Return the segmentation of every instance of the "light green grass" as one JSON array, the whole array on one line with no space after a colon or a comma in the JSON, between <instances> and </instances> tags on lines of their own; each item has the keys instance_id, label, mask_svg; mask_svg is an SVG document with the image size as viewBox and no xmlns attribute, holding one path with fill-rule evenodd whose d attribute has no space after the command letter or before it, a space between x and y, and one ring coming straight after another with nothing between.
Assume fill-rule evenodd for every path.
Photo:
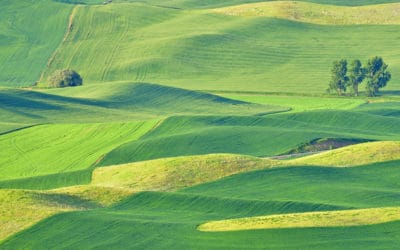
<instances>
[{"instance_id":1,"label":"light green grass","mask_svg":"<svg viewBox=\"0 0 400 250\"><path fill-rule=\"evenodd\" d=\"M381 142L373 142L365 143L349 146L343 148L337 149L331 151L320 153L316 155L308 156L293 160L289 161L288 164L300 165L304 165L331 166L344 167L353 166L357 166L379 162L391 161L400 159L400 142L383 141Z\"/></svg>"},{"instance_id":2,"label":"light green grass","mask_svg":"<svg viewBox=\"0 0 400 250\"><path fill-rule=\"evenodd\" d=\"M292 112L300 112L305 111L326 109L337 110L349 110L357 107L360 105L365 103L366 101L361 99L347 98L340 98L318 97L296 96L274 95L268 95L246 94L221 94L221 96L229 98L253 103L275 105L290 108Z\"/></svg>"},{"instance_id":3,"label":"light green grass","mask_svg":"<svg viewBox=\"0 0 400 250\"><path fill-rule=\"evenodd\" d=\"M61 214L50 218L21 233L15 235L3 242L2 248L11 248L38 247L46 243L49 248L103 247L122 248L127 247L160 249L171 248L205 248L210 249L233 248L249 248L248 242L251 238L252 248L263 249L267 245L272 248L279 249L290 247L294 249L310 248L315 249L350 249L356 246L364 249L383 248L393 249L399 244L399 222L359 226L248 230L237 232L198 232L197 226L209 221L269 215L286 214L386 207L396 207L400 205L398 199L399 181L398 162L390 162L356 168L295 167L270 169L240 174L173 193L146 192L137 194L110 208L99 210ZM92 232L91 237L86 236L88 231Z\"/></svg>"},{"instance_id":4,"label":"light green grass","mask_svg":"<svg viewBox=\"0 0 400 250\"><path fill-rule=\"evenodd\" d=\"M33 2L26 0L12 1L14 0L3 0L0 18L0 85L13 86L30 86L39 79L41 71L45 68L48 61L52 54L60 44L66 31L69 16L73 6L58 3L48 0L38 0Z\"/></svg>"},{"instance_id":5,"label":"light green grass","mask_svg":"<svg viewBox=\"0 0 400 250\"><path fill-rule=\"evenodd\" d=\"M300 213L252 217L208 222L199 226L198 229L202 231L212 232L229 231L252 230L261 229L288 228L325 227L345 227L367 225L384 223L392 221L400 220L400 207L384 207L382 208L377 208L337 211L316 212Z\"/></svg>"},{"instance_id":6,"label":"light green grass","mask_svg":"<svg viewBox=\"0 0 400 250\"><path fill-rule=\"evenodd\" d=\"M237 155L205 155L203 156L194 156L171 158L148 161L98 168L94 170L91 184L96 186L117 187L123 187L128 188L136 192L141 191L171 191L206 182L219 179L223 177L242 172L271 167L279 163L276 161Z\"/></svg>"},{"instance_id":7,"label":"light green grass","mask_svg":"<svg viewBox=\"0 0 400 250\"><path fill-rule=\"evenodd\" d=\"M349 7L330 5L326 5L296 1L275 1L271 2L267 2L247 4L217 9L214 11L217 13L234 16L258 16L274 18L279 18L302 22L329 25L350 25L373 24L400 24L400 4L396 3L353 7Z\"/></svg>"},{"instance_id":8,"label":"light green grass","mask_svg":"<svg viewBox=\"0 0 400 250\"><path fill-rule=\"evenodd\" d=\"M5 89L0 90L0 101L3 105L0 109L0 119L4 124L9 123L13 125L17 123L33 124L44 123L73 123L114 122L133 121L157 118L180 114L255 114L264 114L285 111L289 109L271 105L263 105L251 104L241 101L233 100L210 94L182 89L144 83L111 83L107 84L93 85L80 87L37 91L29 90ZM4 130L8 130L9 126L5 126Z\"/></svg>"},{"instance_id":9,"label":"light green grass","mask_svg":"<svg viewBox=\"0 0 400 250\"><path fill-rule=\"evenodd\" d=\"M182 156L218 153L224 153L243 154L262 157L284 154L304 144L320 138L336 138L382 140L397 140L399 131L399 119L394 118L348 111L329 111L323 110L298 113L268 115L264 117L244 116L181 116L168 118L156 129L139 140L127 143L109 152L98 165L105 166L160 158Z\"/></svg>"},{"instance_id":10,"label":"light green grass","mask_svg":"<svg viewBox=\"0 0 400 250\"><path fill-rule=\"evenodd\" d=\"M260 17L234 17L216 14L202 10L180 10L135 3L78 6L73 23L74 28L59 49L51 66L45 70L44 80L55 70L61 68L75 68L81 73L87 84L107 82L136 81L154 82L191 89L269 92L324 93L328 85L332 61L342 58L353 59L358 58L364 61L373 56L378 55L384 58L392 72L397 72L400 66L399 57L391 49L400 46L400 41L395 35L398 29L398 25L368 25L361 28L357 26L324 26ZM399 80L394 76L386 90L399 90ZM374 44L374 50L370 48L369 44ZM111 32L112 36L104 36ZM369 42L364 42L367 37Z\"/></svg>"},{"instance_id":11,"label":"light green grass","mask_svg":"<svg viewBox=\"0 0 400 250\"><path fill-rule=\"evenodd\" d=\"M86 209L95 207L95 204L84 200L66 195L58 194L54 194L25 190L14 190L0 189L0 241L9 236L21 230L29 227L43 219L60 212Z\"/></svg>"},{"instance_id":12,"label":"light green grass","mask_svg":"<svg viewBox=\"0 0 400 250\"><path fill-rule=\"evenodd\" d=\"M37 126L1 136L0 139L0 147L5 150L0 151L0 179L1 181L76 171L90 168L94 164L106 153L115 147L129 141L137 139L145 133L155 125L157 121L150 121L146 122L137 122L117 124L99 124L55 125L47 125Z\"/></svg>"},{"instance_id":13,"label":"light green grass","mask_svg":"<svg viewBox=\"0 0 400 250\"><path fill-rule=\"evenodd\" d=\"M98 185L85 185L71 186L62 188L47 190L46 193L56 195L65 195L96 204L97 206L102 207L110 206L116 203L133 194L133 190L126 188L124 188L122 182L121 185L110 187Z\"/></svg>"}]
</instances>

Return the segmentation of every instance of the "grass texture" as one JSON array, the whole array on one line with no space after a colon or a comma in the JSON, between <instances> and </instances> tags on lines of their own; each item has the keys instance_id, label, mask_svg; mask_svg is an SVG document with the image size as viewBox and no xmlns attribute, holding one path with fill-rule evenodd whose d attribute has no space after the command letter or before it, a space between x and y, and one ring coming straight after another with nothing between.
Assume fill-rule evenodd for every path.
<instances>
[{"instance_id":1,"label":"grass texture","mask_svg":"<svg viewBox=\"0 0 400 250\"><path fill-rule=\"evenodd\" d=\"M370 164L378 162L392 161L400 159L400 142L386 141L376 142L364 143L350 146L326 152L315 155L304 157L290 161L291 164L303 165L304 164L308 165L327 166L345 167L354 166L361 166L366 164Z\"/></svg>"},{"instance_id":2,"label":"grass texture","mask_svg":"<svg viewBox=\"0 0 400 250\"><path fill-rule=\"evenodd\" d=\"M39 0L34 2L27 0L16 1L10 0L4 0L2 3L2 9L0 17L0 85L15 86L31 86L39 79L41 72L46 66L48 60L60 44L67 29L68 19L73 7L70 5L66 5L46 0Z\"/></svg>"},{"instance_id":3,"label":"grass texture","mask_svg":"<svg viewBox=\"0 0 400 250\"><path fill-rule=\"evenodd\" d=\"M51 65L45 69L43 81L55 70L61 68L73 68L79 70L88 84L99 82L138 81L155 82L188 89L269 92L324 93L328 85L330 68L333 61L342 58L353 59L358 58L364 61L373 56L381 55L389 65L391 71L396 72L399 68L399 58L394 48L399 47L399 39L394 35L398 29L398 25L347 25L323 26L273 18L229 16L216 14L211 10L184 10L134 3L77 6L73 22L73 29L57 51ZM386 89L399 90L399 80L394 76ZM364 42L367 36L369 43Z\"/></svg>"},{"instance_id":4,"label":"grass texture","mask_svg":"<svg viewBox=\"0 0 400 250\"><path fill-rule=\"evenodd\" d=\"M273 17L295 21L317 24L332 25L351 25L374 24L400 24L400 6L398 3L373 5L352 7L348 7L331 5L326 5L296 1L275 1L271 2L255 3L217 9L215 11L222 14L234 16L254 16Z\"/></svg>"},{"instance_id":5,"label":"grass texture","mask_svg":"<svg viewBox=\"0 0 400 250\"><path fill-rule=\"evenodd\" d=\"M1 152L0 171L0 180L2 181L33 177L84 170L90 168L104 154L124 142L137 139L145 133L155 125L157 121L151 122L143 122L116 124L103 124L51 125L42 125L22 130L9 134L4 135L0 137Z\"/></svg>"},{"instance_id":6,"label":"grass texture","mask_svg":"<svg viewBox=\"0 0 400 250\"><path fill-rule=\"evenodd\" d=\"M105 166L160 158L217 153L224 153L243 154L263 157L284 154L299 146L319 138L339 138L381 140L392 140L398 137L399 130L397 118L347 111L313 111L300 113L268 115L264 117L244 116L231 116L227 117L221 116L182 116L168 118L156 129L139 140L127 143L116 148L110 152L100 161L98 166Z\"/></svg>"},{"instance_id":7,"label":"grass texture","mask_svg":"<svg viewBox=\"0 0 400 250\"><path fill-rule=\"evenodd\" d=\"M133 247L142 248L206 248L210 249L231 248L247 248L251 238L252 248L265 248L266 243L272 248L315 248L334 249L338 247L348 249L355 244L359 247L370 249L376 247L394 248L398 243L399 225L397 221L372 225L320 228L321 227L303 228L249 230L238 232L198 232L197 226L209 221L258 216L311 212L399 206L398 198L398 162L389 162L356 168L295 167L263 170L236 175L213 182L196 186L174 193L143 192L126 199L117 205L107 209L59 214L43 221L3 242L2 247L6 249L30 246L34 248L43 244L53 248L95 247L104 248L124 248L128 244ZM93 235L86 238L85 232L90 229Z\"/></svg>"},{"instance_id":8,"label":"grass texture","mask_svg":"<svg viewBox=\"0 0 400 250\"><path fill-rule=\"evenodd\" d=\"M202 231L212 232L229 231L252 230L261 229L290 228L327 227L345 227L378 224L400 220L400 207L384 207L382 208L376 208L338 211L314 212L277 215L263 216L208 222L199 226L198 229Z\"/></svg>"},{"instance_id":9,"label":"grass texture","mask_svg":"<svg viewBox=\"0 0 400 250\"><path fill-rule=\"evenodd\" d=\"M172 115L187 114L224 114L228 115L237 114L264 114L285 111L289 109L273 105L252 104L242 101L234 100L210 94L146 83L119 83L117 84L106 84L85 86L76 88L40 91L7 89L0 90L0 100L2 104L0 110L1 128L5 131L31 124L50 123L96 123L134 121L164 117Z\"/></svg>"}]
</instances>

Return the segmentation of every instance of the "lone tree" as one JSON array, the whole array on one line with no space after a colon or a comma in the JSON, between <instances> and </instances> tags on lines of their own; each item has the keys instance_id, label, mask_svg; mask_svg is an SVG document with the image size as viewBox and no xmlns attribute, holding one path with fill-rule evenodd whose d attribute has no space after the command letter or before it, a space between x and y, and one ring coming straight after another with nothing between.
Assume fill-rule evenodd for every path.
<instances>
[{"instance_id":1,"label":"lone tree","mask_svg":"<svg viewBox=\"0 0 400 250\"><path fill-rule=\"evenodd\" d=\"M78 86L82 85L83 81L81 77L76 71L68 69L63 69L65 70L58 70L53 73L49 78L49 86L52 87L63 87L74 86Z\"/></svg>"},{"instance_id":2,"label":"lone tree","mask_svg":"<svg viewBox=\"0 0 400 250\"><path fill-rule=\"evenodd\" d=\"M360 60L355 60L351 62L349 70L349 75L348 80L349 78L349 84L352 88L355 96L358 96L359 93L358 88L359 90L359 86L365 78L366 76L366 69L362 67L362 64Z\"/></svg>"},{"instance_id":3,"label":"lone tree","mask_svg":"<svg viewBox=\"0 0 400 250\"><path fill-rule=\"evenodd\" d=\"M346 91L346 86L349 79L346 75L347 73L347 60L343 59L339 61L336 61L333 63L333 67L331 71L332 74L331 79L329 86L329 90L332 91L337 91L338 95L342 95L342 93Z\"/></svg>"},{"instance_id":4,"label":"lone tree","mask_svg":"<svg viewBox=\"0 0 400 250\"><path fill-rule=\"evenodd\" d=\"M388 65L384 63L383 59L380 57L376 56L368 60L367 67L366 66L367 73L366 75L367 81L366 85L367 95L373 97L371 96L376 96L376 95L379 91L379 89L384 87L388 84L387 83L391 78L391 74L387 69Z\"/></svg>"}]
</instances>

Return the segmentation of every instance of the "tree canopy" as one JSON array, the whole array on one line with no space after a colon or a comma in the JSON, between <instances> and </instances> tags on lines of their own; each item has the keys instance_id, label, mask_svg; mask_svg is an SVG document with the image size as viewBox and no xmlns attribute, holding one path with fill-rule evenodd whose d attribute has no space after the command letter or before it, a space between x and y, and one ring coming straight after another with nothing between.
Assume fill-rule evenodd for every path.
<instances>
[{"instance_id":1,"label":"tree canopy","mask_svg":"<svg viewBox=\"0 0 400 250\"><path fill-rule=\"evenodd\" d=\"M333 64L333 67L331 71L332 75L331 75L330 90L335 91L340 95L342 95L342 93L346 91L346 86L348 81L347 72L347 60L343 59L339 61L335 61Z\"/></svg>"},{"instance_id":2,"label":"tree canopy","mask_svg":"<svg viewBox=\"0 0 400 250\"><path fill-rule=\"evenodd\" d=\"M339 61L334 61L333 66L331 70L331 80L329 84L329 92L334 91L341 95L347 90L347 87L351 87L352 91L356 97L359 93L359 85L366 80L366 94L369 96L376 96L380 89L386 86L388 81L391 79L391 74L388 70L388 65L383 61L382 57L376 56L368 60L366 67L363 66L360 60L355 60L351 62L349 70L347 67L347 60L343 59Z\"/></svg>"},{"instance_id":3,"label":"tree canopy","mask_svg":"<svg viewBox=\"0 0 400 250\"><path fill-rule=\"evenodd\" d=\"M53 73L49 78L49 86L52 87L60 87L79 86L83 84L83 82L82 78L76 71L69 69L64 69L62 70L58 70Z\"/></svg>"},{"instance_id":4,"label":"tree canopy","mask_svg":"<svg viewBox=\"0 0 400 250\"><path fill-rule=\"evenodd\" d=\"M367 95L370 96L374 96L378 93L380 88L382 88L386 86L388 81L391 79L391 73L387 70L388 66L383 60L381 57L374 57L369 60L368 59L367 68L367 80L366 85Z\"/></svg>"},{"instance_id":5,"label":"tree canopy","mask_svg":"<svg viewBox=\"0 0 400 250\"><path fill-rule=\"evenodd\" d=\"M366 74L366 72L365 68L362 67L362 65L361 61L357 59L351 62L349 72L349 84L352 88L355 96L358 96L359 92L358 88L364 79Z\"/></svg>"}]
</instances>

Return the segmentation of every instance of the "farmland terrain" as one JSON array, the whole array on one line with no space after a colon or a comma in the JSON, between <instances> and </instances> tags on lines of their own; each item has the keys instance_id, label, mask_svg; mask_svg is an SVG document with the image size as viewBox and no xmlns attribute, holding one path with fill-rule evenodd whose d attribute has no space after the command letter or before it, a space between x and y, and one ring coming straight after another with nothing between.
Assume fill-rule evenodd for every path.
<instances>
[{"instance_id":1,"label":"farmland terrain","mask_svg":"<svg viewBox=\"0 0 400 250\"><path fill-rule=\"evenodd\" d=\"M0 249L74 249L78 248L135 249L396 249L400 243L400 53L400 4L394 0L321 0L299 1L217 0L116 0L110 1L88 0L3 0L0 15ZM382 56L389 67L393 79L374 97L365 96L365 82L360 85L360 96L327 94L332 62L344 58L348 60L359 59L364 63L373 56ZM83 78L83 87L48 88L49 78L57 69L75 69Z\"/></svg>"}]
</instances>

